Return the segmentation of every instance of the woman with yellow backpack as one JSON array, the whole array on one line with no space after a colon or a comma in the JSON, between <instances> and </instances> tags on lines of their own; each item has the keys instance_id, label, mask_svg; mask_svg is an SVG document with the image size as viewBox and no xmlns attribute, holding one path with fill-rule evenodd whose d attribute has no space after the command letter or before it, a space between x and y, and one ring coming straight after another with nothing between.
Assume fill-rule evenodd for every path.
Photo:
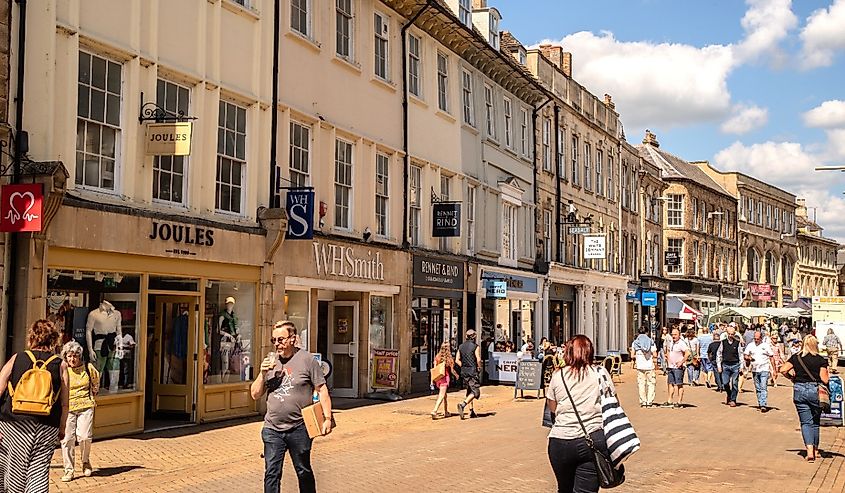
<instances>
[{"instance_id":1,"label":"woman with yellow backpack","mask_svg":"<svg viewBox=\"0 0 845 493\"><path fill-rule=\"evenodd\" d=\"M99 374L92 364L83 362L83 348L77 341L69 341L63 347L61 353L62 359L67 363L69 382L69 410L64 439L61 442L64 467L64 474L61 479L64 482L73 481L74 475L75 445L79 444L81 450L82 468L84 477L90 477L93 471L90 461L90 452L93 435L94 410L96 403L94 398L98 393L100 382Z\"/></svg>"},{"instance_id":2,"label":"woman with yellow backpack","mask_svg":"<svg viewBox=\"0 0 845 493\"><path fill-rule=\"evenodd\" d=\"M26 351L14 354L0 371L0 387L3 393L3 401L0 410L0 430L3 446L0 450L0 491L16 492L29 491L47 492L49 487L49 466L57 440L63 439L68 410L68 379L67 366L55 353L61 336L52 323L43 319L35 322L27 331Z\"/></svg>"}]
</instances>

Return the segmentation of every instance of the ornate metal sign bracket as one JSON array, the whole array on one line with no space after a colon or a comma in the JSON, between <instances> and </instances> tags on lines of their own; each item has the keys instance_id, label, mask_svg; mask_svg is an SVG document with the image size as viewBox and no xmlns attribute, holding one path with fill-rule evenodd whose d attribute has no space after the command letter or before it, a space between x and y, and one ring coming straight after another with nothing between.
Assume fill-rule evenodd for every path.
<instances>
[{"instance_id":1,"label":"ornate metal sign bracket","mask_svg":"<svg viewBox=\"0 0 845 493\"><path fill-rule=\"evenodd\" d=\"M195 117L187 116L180 110L174 113L163 108L154 102L144 102L144 93L141 92L139 115L138 122L142 124L146 121L161 123L185 122L198 119Z\"/></svg>"}]
</instances>

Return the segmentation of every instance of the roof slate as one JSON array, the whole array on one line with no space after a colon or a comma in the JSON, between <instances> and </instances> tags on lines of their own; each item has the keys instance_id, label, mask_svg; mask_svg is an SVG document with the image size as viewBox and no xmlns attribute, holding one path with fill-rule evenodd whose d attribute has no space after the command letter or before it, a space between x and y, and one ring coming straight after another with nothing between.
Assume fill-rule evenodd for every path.
<instances>
[{"instance_id":1,"label":"roof slate","mask_svg":"<svg viewBox=\"0 0 845 493\"><path fill-rule=\"evenodd\" d=\"M665 179L686 179L695 182L704 187L721 194L734 198L731 194L717 183L702 170L677 156L662 150L650 144L642 144L635 146L642 158L655 165L662 170L662 177Z\"/></svg>"}]
</instances>

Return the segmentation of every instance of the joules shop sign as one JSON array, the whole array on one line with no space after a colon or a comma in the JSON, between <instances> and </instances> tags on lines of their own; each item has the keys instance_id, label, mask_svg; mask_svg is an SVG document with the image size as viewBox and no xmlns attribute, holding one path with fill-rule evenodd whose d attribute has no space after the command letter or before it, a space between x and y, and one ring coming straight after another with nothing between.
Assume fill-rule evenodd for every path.
<instances>
[{"instance_id":1,"label":"joules shop sign","mask_svg":"<svg viewBox=\"0 0 845 493\"><path fill-rule=\"evenodd\" d=\"M191 122L177 122L173 123L148 123L146 127L146 155L166 155L181 156L190 155L191 149L192 126Z\"/></svg>"}]
</instances>

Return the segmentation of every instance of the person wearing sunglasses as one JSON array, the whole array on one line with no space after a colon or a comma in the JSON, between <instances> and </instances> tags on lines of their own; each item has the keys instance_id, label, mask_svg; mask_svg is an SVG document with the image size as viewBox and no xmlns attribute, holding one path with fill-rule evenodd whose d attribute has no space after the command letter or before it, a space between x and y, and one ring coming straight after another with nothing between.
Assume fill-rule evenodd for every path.
<instances>
[{"instance_id":1,"label":"person wearing sunglasses","mask_svg":"<svg viewBox=\"0 0 845 493\"><path fill-rule=\"evenodd\" d=\"M265 462L264 491L279 493L285 452L289 452L298 478L299 492L316 492L316 485L310 459L312 442L303 420L302 409L312 404L314 392L319 393L319 400L325 419L322 432L324 436L332 431L332 404L325 378L320 365L312 354L296 347L297 329L294 323L289 321L279 321L274 326L271 341L275 349L261 363L259 375L252 384L250 389L253 400L258 400L266 395L266 411L262 436Z\"/></svg>"}]
</instances>

